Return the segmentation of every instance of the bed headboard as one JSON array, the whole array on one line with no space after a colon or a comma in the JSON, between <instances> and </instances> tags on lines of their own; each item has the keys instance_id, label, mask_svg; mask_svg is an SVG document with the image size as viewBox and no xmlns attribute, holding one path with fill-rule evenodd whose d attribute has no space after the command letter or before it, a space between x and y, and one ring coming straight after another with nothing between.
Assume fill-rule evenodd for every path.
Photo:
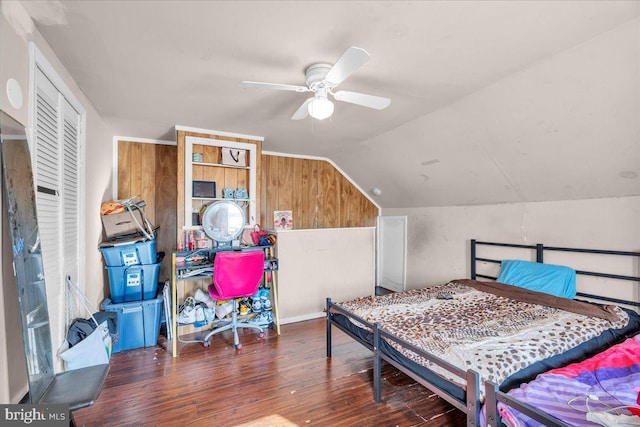
<instances>
[{"instance_id":1,"label":"bed headboard","mask_svg":"<svg viewBox=\"0 0 640 427\"><path fill-rule=\"evenodd\" d=\"M490 246L506 248L526 249L528 254L535 250L535 262L544 263L544 254L552 251L559 252L580 253L617 256L626 257L634 257L640 266L640 252L607 250L573 248L546 246L542 244L528 245L478 241L471 239L470 261L471 279L484 278L496 281L497 277L481 274L477 272L478 262L492 263L500 265L502 259L486 258L477 256L478 246ZM577 275L590 276L635 282L640 286L640 276L631 276L592 271L581 270L575 269ZM578 292L576 296L638 307L640 307L640 302L607 297L605 296Z\"/></svg>"}]
</instances>

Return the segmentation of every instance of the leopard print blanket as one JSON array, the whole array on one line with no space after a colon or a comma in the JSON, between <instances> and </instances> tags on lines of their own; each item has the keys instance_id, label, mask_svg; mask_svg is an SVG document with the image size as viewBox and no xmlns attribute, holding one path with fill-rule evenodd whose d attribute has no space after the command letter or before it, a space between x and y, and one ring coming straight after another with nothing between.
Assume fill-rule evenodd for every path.
<instances>
[{"instance_id":1,"label":"leopard print blanket","mask_svg":"<svg viewBox=\"0 0 640 427\"><path fill-rule=\"evenodd\" d=\"M500 385L510 375L536 362L563 352L601 334L605 330L611 328L618 329L624 327L629 321L627 313L615 306L618 320L610 321L493 295L456 282L448 284L404 292L356 299L337 304L370 323L379 323L384 330L442 359L463 370L472 369L479 373L482 381L490 380ZM460 385L464 385L464 381L396 343L391 343L403 355Z\"/></svg>"}]
</instances>

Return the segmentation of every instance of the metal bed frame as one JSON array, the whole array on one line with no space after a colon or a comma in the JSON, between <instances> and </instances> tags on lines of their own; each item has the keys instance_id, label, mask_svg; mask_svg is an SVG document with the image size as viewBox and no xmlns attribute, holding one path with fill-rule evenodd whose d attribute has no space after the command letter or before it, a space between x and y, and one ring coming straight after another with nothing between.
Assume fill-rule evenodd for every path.
<instances>
[{"instance_id":1,"label":"metal bed frame","mask_svg":"<svg viewBox=\"0 0 640 427\"><path fill-rule=\"evenodd\" d=\"M372 324L340 307L327 298L326 303L326 354L329 359L332 355L332 326L336 327L373 352L374 358L373 374L374 398L377 403L381 403L381 366L383 360L437 394L452 405L466 414L468 426L479 426L481 406L480 397L480 378L478 373L471 369L465 371L383 330L378 323ZM461 380L465 398L461 399L453 395L448 391L432 383L410 368L395 361L387 352L383 351L383 341L396 343L434 364L448 371ZM640 263L640 252L586 249L546 246L542 244L528 245L500 243L471 240L470 263L471 279L481 278L495 280L498 278L477 273L477 262L501 264L501 260L477 257L477 246L491 246L535 250L537 262L543 263L545 251L551 251L637 257ZM538 421L550 427L566 427L567 425L522 402L517 400L498 390L498 386L488 381L485 385L486 420L488 426L494 427L502 425L497 408L498 402L508 405ZM342 315L361 324L373 333L371 342L362 338L344 327L334 319L334 314ZM576 274L636 282L640 283L640 276L629 276L589 271L576 270ZM630 301L578 292L576 296L631 306L640 308L640 302Z\"/></svg>"}]
</instances>

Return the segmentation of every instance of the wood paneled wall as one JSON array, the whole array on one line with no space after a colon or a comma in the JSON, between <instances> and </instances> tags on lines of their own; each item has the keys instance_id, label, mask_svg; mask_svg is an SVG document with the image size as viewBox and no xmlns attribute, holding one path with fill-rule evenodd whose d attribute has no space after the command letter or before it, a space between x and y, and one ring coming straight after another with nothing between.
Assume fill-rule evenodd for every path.
<instances>
[{"instance_id":1,"label":"wood paneled wall","mask_svg":"<svg viewBox=\"0 0 640 427\"><path fill-rule=\"evenodd\" d=\"M263 184L261 196L260 224L265 228L273 228L273 212L279 210L293 210L294 229L304 229L362 227L374 226L379 212L378 208L368 199L347 179L327 161L269 155L263 155L261 180Z\"/></svg>"},{"instance_id":2,"label":"wood paneled wall","mask_svg":"<svg viewBox=\"0 0 640 427\"><path fill-rule=\"evenodd\" d=\"M293 210L294 229L308 229L375 226L378 208L361 193L358 189L327 161L261 154L261 142L252 140L179 131L177 135L178 146L122 141L118 141L118 199L139 195L147 202L145 212L153 224L159 225L157 248L169 255L176 247L184 221L184 139L186 135L258 144L257 187L259 222L263 228L273 228L273 212L277 210ZM196 165L193 170L194 178L219 182L218 192L225 182L232 187L246 186L246 171L229 169L223 177L204 176L207 172ZM215 147L201 147L206 161L213 161L219 157ZM170 264L166 259L161 268L160 281L170 277Z\"/></svg>"},{"instance_id":3,"label":"wood paneled wall","mask_svg":"<svg viewBox=\"0 0 640 427\"><path fill-rule=\"evenodd\" d=\"M121 200L138 194L146 202L145 213L152 223L159 226L157 242L157 250L162 251L169 257L176 244L175 236L176 222L175 208L176 204L176 195L175 191L177 177L176 146L125 141L118 141L118 187L117 198ZM159 280L164 281L170 277L170 262L168 258L162 263Z\"/></svg>"}]
</instances>

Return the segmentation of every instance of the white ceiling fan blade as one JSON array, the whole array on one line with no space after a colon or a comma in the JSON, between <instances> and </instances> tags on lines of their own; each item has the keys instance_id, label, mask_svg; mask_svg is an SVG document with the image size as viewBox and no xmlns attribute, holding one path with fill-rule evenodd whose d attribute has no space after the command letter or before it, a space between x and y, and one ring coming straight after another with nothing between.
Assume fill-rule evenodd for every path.
<instances>
[{"instance_id":1,"label":"white ceiling fan blade","mask_svg":"<svg viewBox=\"0 0 640 427\"><path fill-rule=\"evenodd\" d=\"M370 56L364 49L352 46L348 48L329 71L325 77L325 80L335 86L342 82L361 66L369 60Z\"/></svg>"},{"instance_id":2,"label":"white ceiling fan blade","mask_svg":"<svg viewBox=\"0 0 640 427\"><path fill-rule=\"evenodd\" d=\"M247 81L242 81L240 84L241 87L248 88L259 88L280 90L300 92L306 92L311 90L306 87L296 85L278 84L261 82Z\"/></svg>"},{"instance_id":3,"label":"white ceiling fan blade","mask_svg":"<svg viewBox=\"0 0 640 427\"><path fill-rule=\"evenodd\" d=\"M293 115L291 118L293 120L300 120L306 118L308 115L308 106L310 102L314 99L314 97L310 97L303 103Z\"/></svg>"},{"instance_id":4,"label":"white ceiling fan blade","mask_svg":"<svg viewBox=\"0 0 640 427\"><path fill-rule=\"evenodd\" d=\"M391 101L387 98L355 92L347 91L338 91L333 94L335 99L339 101L351 103L374 109L381 110L389 106Z\"/></svg>"}]
</instances>

